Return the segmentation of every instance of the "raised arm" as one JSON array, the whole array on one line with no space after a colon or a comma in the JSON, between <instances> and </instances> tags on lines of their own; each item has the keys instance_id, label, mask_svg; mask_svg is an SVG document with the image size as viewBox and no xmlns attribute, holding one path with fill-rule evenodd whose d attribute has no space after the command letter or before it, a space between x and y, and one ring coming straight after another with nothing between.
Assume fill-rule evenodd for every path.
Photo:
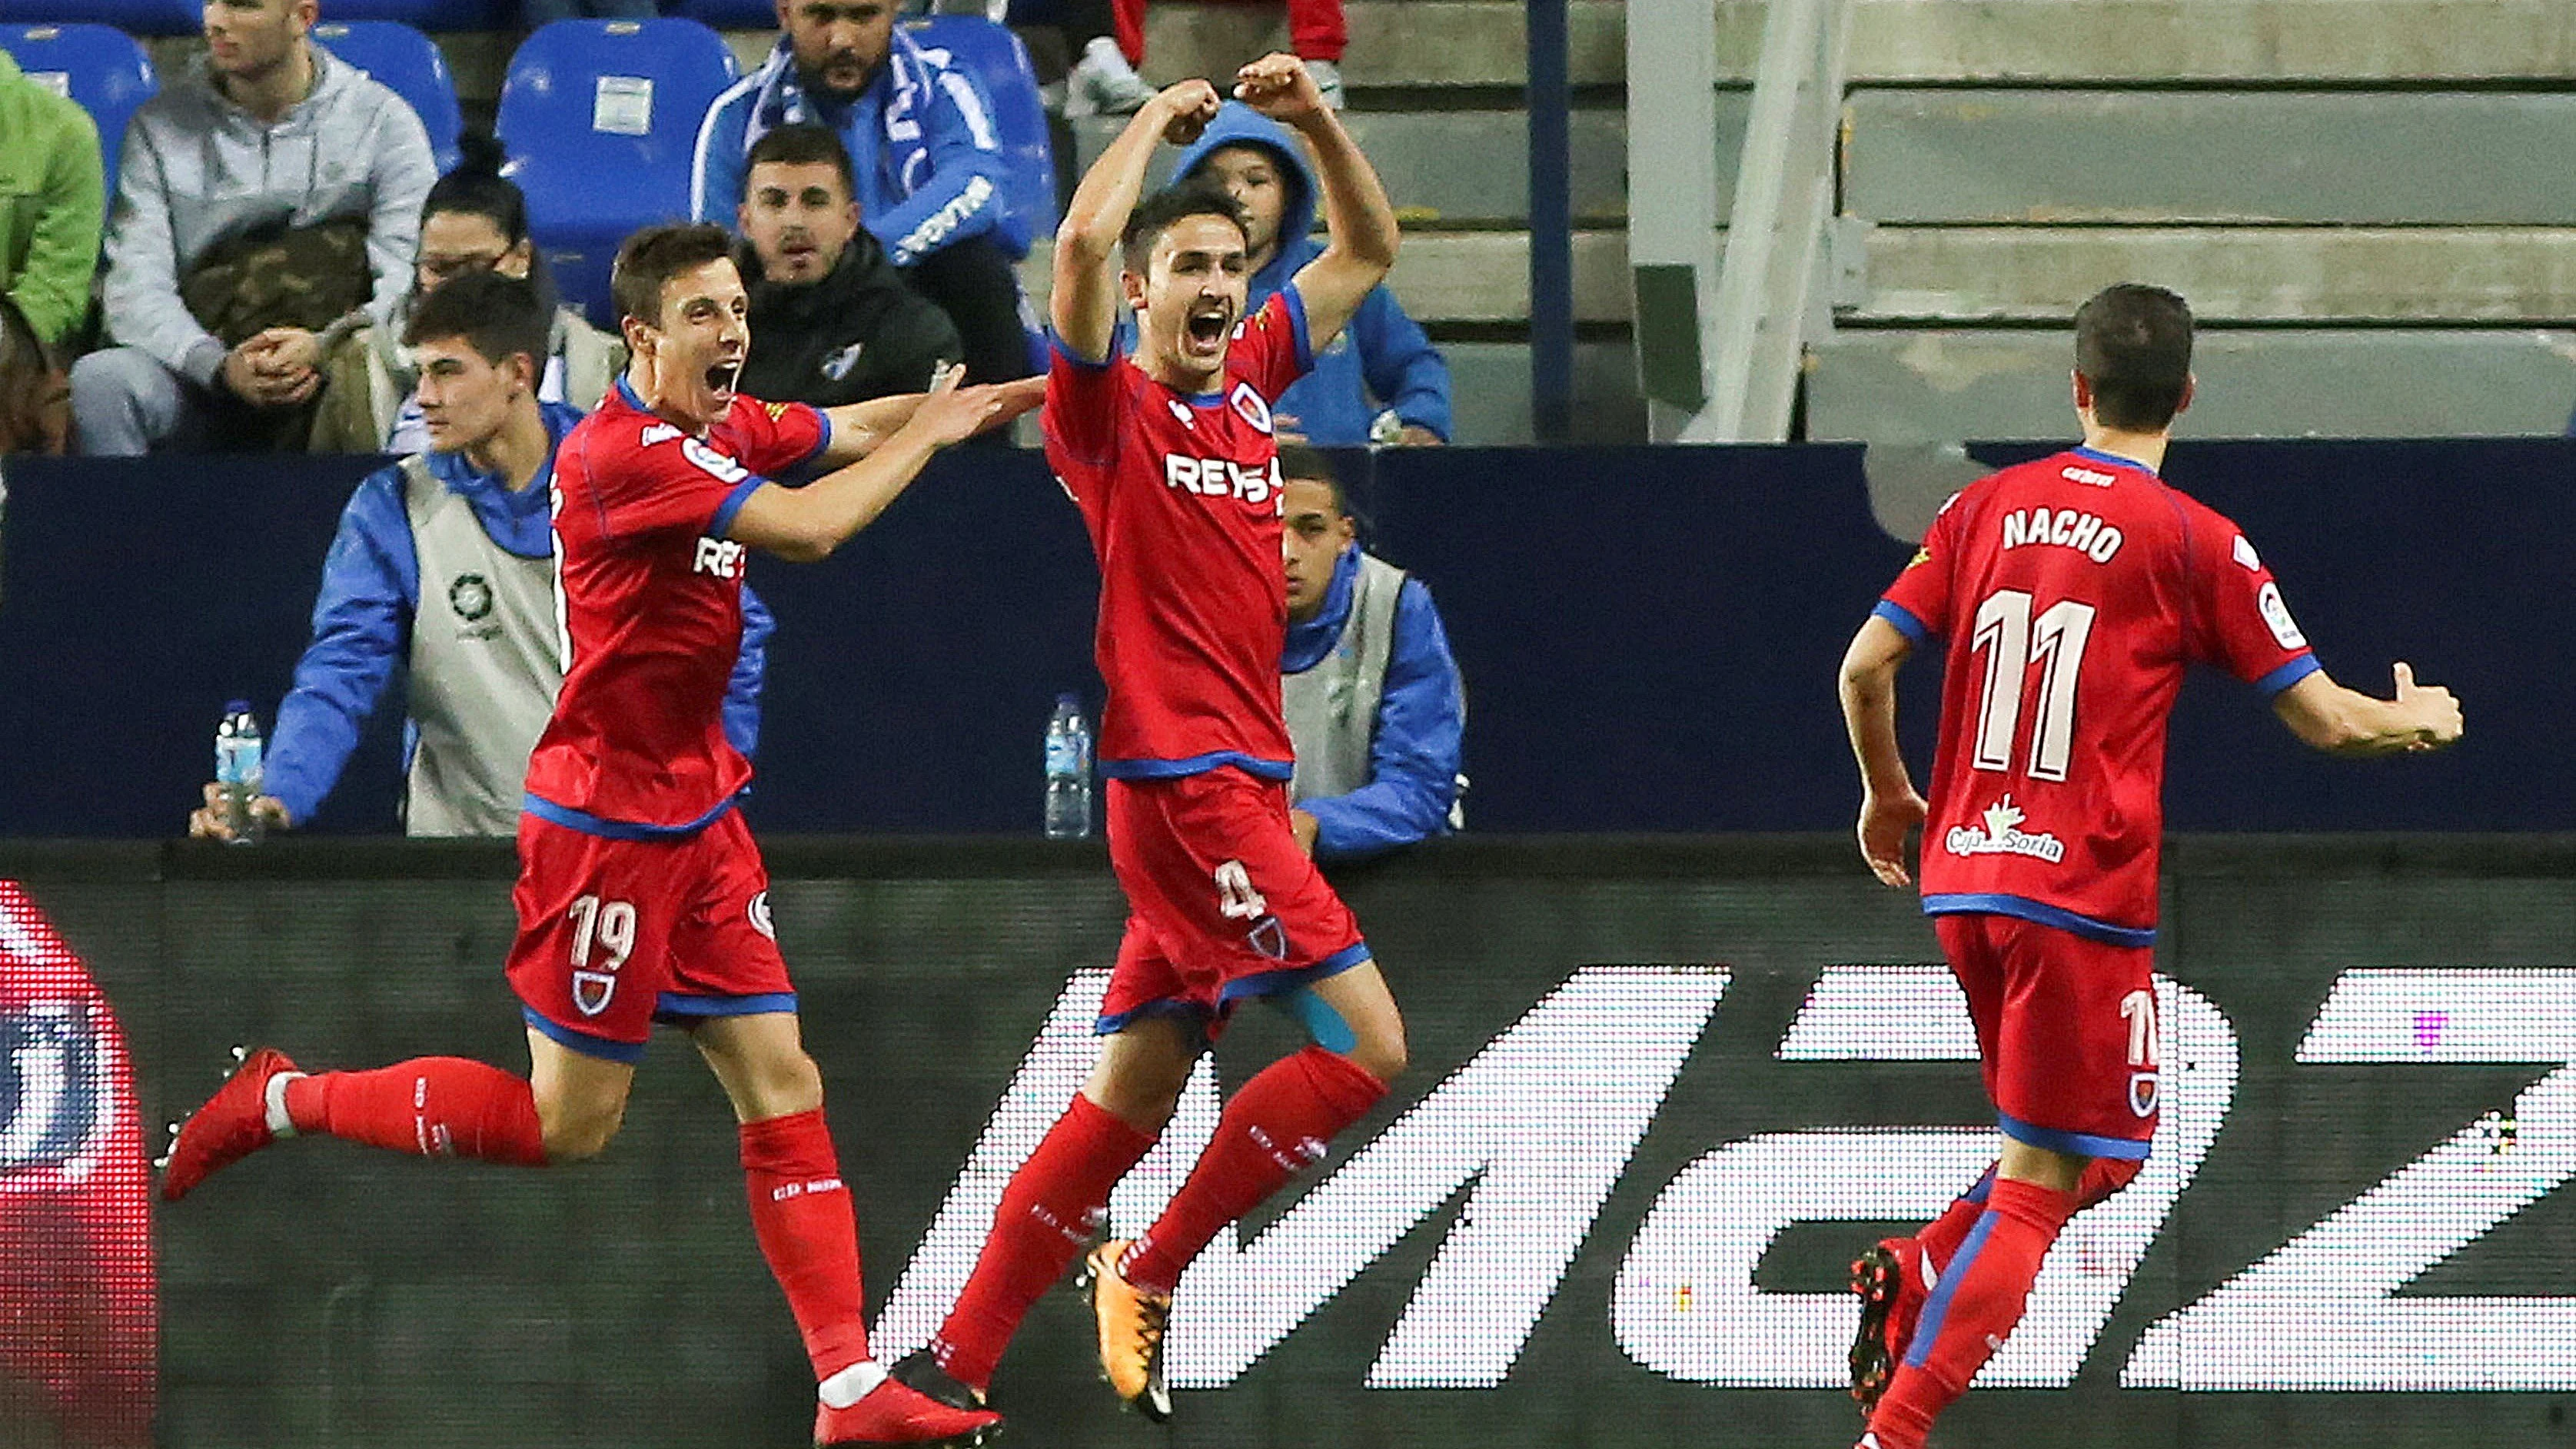
<instances>
[{"instance_id":1,"label":"raised arm","mask_svg":"<svg viewBox=\"0 0 2576 1449\"><path fill-rule=\"evenodd\" d=\"M1001 386L956 387L953 369L930 394L924 395L907 420L862 459L798 489L765 483L745 497L726 534L731 539L797 562L818 562L875 519L910 484L939 448L963 440L1036 404L1028 389L1008 390Z\"/></svg>"},{"instance_id":2,"label":"raised arm","mask_svg":"<svg viewBox=\"0 0 2576 1449\"><path fill-rule=\"evenodd\" d=\"M1244 66L1238 73L1236 95L1248 106L1302 134L1315 161L1328 235L1326 249L1298 271L1293 281L1303 301L1310 345L1318 353L1341 332L1359 306L1388 273L1396 259L1400 238L1394 211L1377 174L1320 93L1303 63L1291 55L1271 54Z\"/></svg>"},{"instance_id":3,"label":"raised arm","mask_svg":"<svg viewBox=\"0 0 2576 1449\"><path fill-rule=\"evenodd\" d=\"M836 467L866 457L908 422L929 394L912 392L822 409L830 423L830 438L818 461ZM1004 407L996 416L996 422L1006 421L1042 403L1045 378L1039 376L996 385L991 389L1003 399Z\"/></svg>"},{"instance_id":4,"label":"raised arm","mask_svg":"<svg viewBox=\"0 0 2576 1449\"><path fill-rule=\"evenodd\" d=\"M1222 104L1213 86L1201 78L1169 86L1144 106L1086 172L1059 227L1052 257L1050 320L1059 342L1076 357L1089 362L1106 361L1112 348L1120 298L1118 277L1120 237L1143 189L1148 164L1158 140L1184 146L1197 137Z\"/></svg>"},{"instance_id":5,"label":"raised arm","mask_svg":"<svg viewBox=\"0 0 2576 1449\"><path fill-rule=\"evenodd\" d=\"M2461 709L2455 697L2443 686L2417 686L2408 663L2394 665L2395 699L2382 701L2339 685L2321 671L2311 673L2274 697L2274 711L2303 743L2330 753L2360 757L2442 748L2458 741L2464 729Z\"/></svg>"},{"instance_id":6,"label":"raised arm","mask_svg":"<svg viewBox=\"0 0 2576 1449\"><path fill-rule=\"evenodd\" d=\"M1864 860L1884 884L1903 887L1913 883L1905 862L1906 837L1924 821L1929 809L1913 785L1899 748L1896 726L1895 676L1913 648L1906 636L1884 619L1873 614L1855 635L1839 672L1840 701L1865 792L1856 832Z\"/></svg>"}]
</instances>

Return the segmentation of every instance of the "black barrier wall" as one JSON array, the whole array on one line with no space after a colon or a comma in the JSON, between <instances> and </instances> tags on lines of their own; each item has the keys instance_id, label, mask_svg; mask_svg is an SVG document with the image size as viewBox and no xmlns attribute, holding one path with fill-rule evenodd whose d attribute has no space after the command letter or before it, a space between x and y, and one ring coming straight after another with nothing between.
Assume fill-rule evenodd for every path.
<instances>
[{"instance_id":1,"label":"black barrier wall","mask_svg":"<svg viewBox=\"0 0 2576 1449\"><path fill-rule=\"evenodd\" d=\"M1856 795L1832 686L1844 643L1908 553L1873 522L1857 446L1403 451L1348 459L1387 556L1430 581L1469 685L1467 818L1479 831L1548 832L1844 829ZM2471 729L2465 747L2440 758L2358 770L2304 753L2245 689L2211 675L2185 689L2172 741L2172 826L2187 830L2549 830L2576 827L2576 773L2552 767L2576 703L2576 657L2556 629L2576 525L2576 440L2183 444L2168 474L2246 526L2330 671L2382 694L2397 658L2462 695ZM217 458L145 463L12 461L0 631L0 835L160 835L177 831L209 770L211 732L224 699L245 694L271 710L295 663L329 531L362 460ZM1034 455L973 449L941 461L882 521L821 567L757 562L751 579L778 613L754 820L776 831L1037 832L1040 736L1058 690L1099 691L1088 659L1095 576L1076 514ZM392 828L396 733L385 720L319 824L366 833ZM1909 720L1929 727L1938 669L1907 671Z\"/></svg>"},{"instance_id":2,"label":"black barrier wall","mask_svg":"<svg viewBox=\"0 0 2576 1449\"><path fill-rule=\"evenodd\" d=\"M1851 1319L1842 1265L1887 1220L1925 1217L1979 1168L1990 1143L1960 1008L1912 902L1867 880L1840 837L1457 843L1342 881L1407 1011L1416 1071L1304 1187L1216 1248L1185 1284L1171 1353L1185 1391L1168 1430L1119 1414L1092 1376L1083 1310L1064 1293L1040 1304L996 1388L1020 1445L1473 1446L1839 1445L1856 1431L1838 1370ZM2139 1183L2068 1230L2026 1326L1990 1373L2021 1387L1972 1395L1944 1428L1948 1443L2083 1446L2567 1444L2576 1392L2576 898L2576 840L2557 838L2182 839L2167 859L2163 1135ZM418 1163L321 1142L287 1144L161 1213L164 1446L724 1446L801 1443L811 1391L793 1329L752 1245L723 1098L667 1032L643 1068L625 1133L601 1164L554 1174ZM860 1208L881 1351L909 1348L943 1309L1011 1163L1070 1094L1088 1045L1080 1028L1122 913L1099 852L1072 844L781 841L772 850L775 912ZM299 843L268 851L0 846L0 878L22 878L124 1018L149 1123L201 1098L234 1041L271 1040L319 1067L443 1051L524 1060L498 964L510 931L507 848ZM1281 1023L1248 1015L1216 1059L1229 1086L1289 1042ZM1142 1222L1176 1179L1150 1161L1112 1206L1116 1224ZM1170 1134L1186 1150L1209 1129L1213 1083L1197 1086Z\"/></svg>"}]
</instances>

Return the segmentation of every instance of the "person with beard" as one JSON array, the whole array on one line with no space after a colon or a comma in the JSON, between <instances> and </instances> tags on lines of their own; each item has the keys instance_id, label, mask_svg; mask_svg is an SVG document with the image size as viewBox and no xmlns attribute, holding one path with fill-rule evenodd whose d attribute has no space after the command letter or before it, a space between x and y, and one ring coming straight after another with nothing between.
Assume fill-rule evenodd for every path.
<instances>
[{"instance_id":1,"label":"person with beard","mask_svg":"<svg viewBox=\"0 0 2576 1449\"><path fill-rule=\"evenodd\" d=\"M769 132L794 122L821 125L840 138L852 163L853 192L862 223L913 287L948 313L962 340L968 379L992 383L1033 373L1032 328L1013 266L1030 247L1032 220L1010 206L1010 163L1003 150L992 103L972 73L897 28L895 0L776 0L783 34L767 63L718 96L700 126L693 165L692 216L701 221L723 222L744 197L750 150Z\"/></svg>"},{"instance_id":2,"label":"person with beard","mask_svg":"<svg viewBox=\"0 0 2576 1449\"><path fill-rule=\"evenodd\" d=\"M736 214L741 241L736 258L750 298L750 325L758 343L746 357L740 386L755 396L831 406L921 390L938 371L962 359L962 343L946 312L912 290L860 222L847 152L830 130L794 123L769 132L751 149L746 187Z\"/></svg>"},{"instance_id":3,"label":"person with beard","mask_svg":"<svg viewBox=\"0 0 2576 1449\"><path fill-rule=\"evenodd\" d=\"M588 411L598 405L626 363L626 350L620 339L593 326L573 307L561 303L550 274L530 239L525 195L500 173L505 154L500 142L486 133L470 133L461 138L462 161L432 187L422 208L412 287L383 313L314 352L328 381L311 442L312 451L414 453L433 447L420 401L414 393L420 375L401 340L423 301L447 280L487 270L527 280L551 321L536 391L538 400Z\"/></svg>"}]
</instances>

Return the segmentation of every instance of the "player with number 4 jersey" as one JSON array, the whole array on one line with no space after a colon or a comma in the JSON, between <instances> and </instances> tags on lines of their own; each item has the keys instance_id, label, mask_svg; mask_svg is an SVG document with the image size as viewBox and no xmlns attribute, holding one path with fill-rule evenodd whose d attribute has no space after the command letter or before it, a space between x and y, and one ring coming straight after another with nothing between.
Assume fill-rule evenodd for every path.
<instances>
[{"instance_id":1,"label":"player with number 4 jersey","mask_svg":"<svg viewBox=\"0 0 2576 1449\"><path fill-rule=\"evenodd\" d=\"M1217 1231L1278 1190L1381 1098L1404 1060L1403 1023L1350 914L1298 844L1285 793L1293 769L1278 680L1286 617L1281 494L1270 406L1337 334L1394 261L1397 228L1382 187L1300 61L1274 54L1241 68L1235 95L1304 135L1317 161L1331 241L1288 285L1247 316L1248 245L1243 214L1225 192L1186 185L1139 200L1155 144L1193 140L1220 106L1207 81L1182 82L1150 101L1086 173L1057 238L1050 305L1055 337L1044 417L1048 459L1082 513L1101 565L1097 658L1109 688L1101 739L1111 861L1132 908L1097 1028L1104 1038L1097 1070L1007 1187L976 1268L929 1350L896 1364L898 1378L953 1406L980 1407L1005 1347L1034 1299L1063 1274L1104 1215L1112 1187L1154 1144L1199 1060L1237 1003L1259 999L1288 1011L1312 1042L1253 1076L1226 1102L1212 1141L1158 1220L1133 1242L1104 1242L1088 1261L1103 1372L1120 1398L1157 1421L1171 1413L1161 1369L1163 1330L1180 1274ZM1133 354L1119 352L1116 321L1122 294L1139 315Z\"/></svg>"},{"instance_id":2,"label":"player with number 4 jersey","mask_svg":"<svg viewBox=\"0 0 2576 1449\"><path fill-rule=\"evenodd\" d=\"M2302 741L2336 753L2363 755L2444 747L2461 735L2458 703L2396 665L2396 699L2382 702L2336 685L2320 667L2255 546L2223 516L2167 485L2159 475L2173 418L2191 401L2191 315L2179 296L2125 283L2102 291L2078 312L2074 401L2085 432L2084 446L1985 477L1952 498L1851 645L1841 669L1841 700L1865 787L1858 831L1863 858L1887 885L1909 886L1905 842L1919 824L1921 897L1968 1004L2002 1138L1998 1163L1939 1219L1911 1237L1881 1241L1853 1265L1864 1316L1851 1355L1852 1389L1867 1416L1866 1449L1921 1449L1932 1425L2014 1328L2048 1248L2072 1214L2124 1187L2147 1157L2157 1118L2160 1057L2153 966L2167 723L2187 665L2208 662L2256 688ZM1896 741L1893 677L1915 648L1938 643L1944 654L1943 700L1929 803L1916 794Z\"/></svg>"},{"instance_id":3,"label":"player with number 4 jersey","mask_svg":"<svg viewBox=\"0 0 2576 1449\"><path fill-rule=\"evenodd\" d=\"M162 1193L177 1201L215 1172L282 1138L321 1134L401 1152L539 1168L596 1156L619 1128L634 1070L656 1021L685 1028L732 1101L754 1232L797 1321L818 1383L814 1444L980 1444L998 1416L936 1403L890 1378L868 1349L854 1214L823 1113L820 1074L802 1046L794 989L774 936L762 859L737 808L752 770L721 729L721 705L736 661L747 550L808 562L826 555L888 507L939 449L1037 404L1037 384L958 389L953 373L924 394L822 410L739 397L733 387L749 345L748 304L725 232L682 225L639 231L620 251L611 280L633 361L607 401L559 446L552 495L564 687L531 759L519 840L518 927L507 976L523 1004L531 1062L526 1077L463 1058L422 1058L371 1071L303 1072L282 1053L263 1047L174 1136ZM776 487L767 475L813 462L834 470L802 488Z\"/></svg>"}]
</instances>

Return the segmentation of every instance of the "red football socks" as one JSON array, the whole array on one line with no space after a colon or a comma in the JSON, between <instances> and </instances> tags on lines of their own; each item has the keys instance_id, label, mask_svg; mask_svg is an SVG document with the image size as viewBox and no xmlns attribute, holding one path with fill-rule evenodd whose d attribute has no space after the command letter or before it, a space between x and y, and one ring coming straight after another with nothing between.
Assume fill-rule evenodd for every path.
<instances>
[{"instance_id":1,"label":"red football socks","mask_svg":"<svg viewBox=\"0 0 2576 1449\"><path fill-rule=\"evenodd\" d=\"M798 1324L818 1382L868 1357L855 1210L838 1169L836 1152L820 1109L740 1125L740 1149L755 1236Z\"/></svg>"},{"instance_id":2,"label":"red football socks","mask_svg":"<svg viewBox=\"0 0 2576 1449\"><path fill-rule=\"evenodd\" d=\"M980 1392L986 1390L1001 1356L1030 1306L1062 1277L1099 1222L1115 1184L1151 1149L1156 1136L1140 1131L1079 1094L1008 1183L973 1273L931 1345L945 1371Z\"/></svg>"},{"instance_id":3,"label":"red football socks","mask_svg":"<svg viewBox=\"0 0 2576 1449\"><path fill-rule=\"evenodd\" d=\"M1211 1142L1159 1220L1130 1247L1118 1269L1131 1285L1150 1293L1169 1295L1189 1263L1221 1229L1281 1188L1296 1172L1321 1159L1329 1141L1367 1112L1386 1093L1387 1085L1346 1057L1311 1045L1257 1073L1226 1104Z\"/></svg>"},{"instance_id":4,"label":"red football socks","mask_svg":"<svg viewBox=\"0 0 2576 1449\"><path fill-rule=\"evenodd\" d=\"M532 1090L527 1078L472 1060L433 1056L368 1071L322 1073L288 1080L283 1090L286 1115L298 1133L318 1133L389 1150L428 1157L455 1156L514 1166L539 1167L547 1162Z\"/></svg>"},{"instance_id":5,"label":"red football socks","mask_svg":"<svg viewBox=\"0 0 2576 1449\"><path fill-rule=\"evenodd\" d=\"M1935 1418L1957 1399L2018 1322L2047 1251L2078 1205L2076 1194L2000 1178L1993 1183L1984 1210L1926 1304L1911 1347L1868 1422L1881 1449L1922 1449Z\"/></svg>"}]
</instances>

